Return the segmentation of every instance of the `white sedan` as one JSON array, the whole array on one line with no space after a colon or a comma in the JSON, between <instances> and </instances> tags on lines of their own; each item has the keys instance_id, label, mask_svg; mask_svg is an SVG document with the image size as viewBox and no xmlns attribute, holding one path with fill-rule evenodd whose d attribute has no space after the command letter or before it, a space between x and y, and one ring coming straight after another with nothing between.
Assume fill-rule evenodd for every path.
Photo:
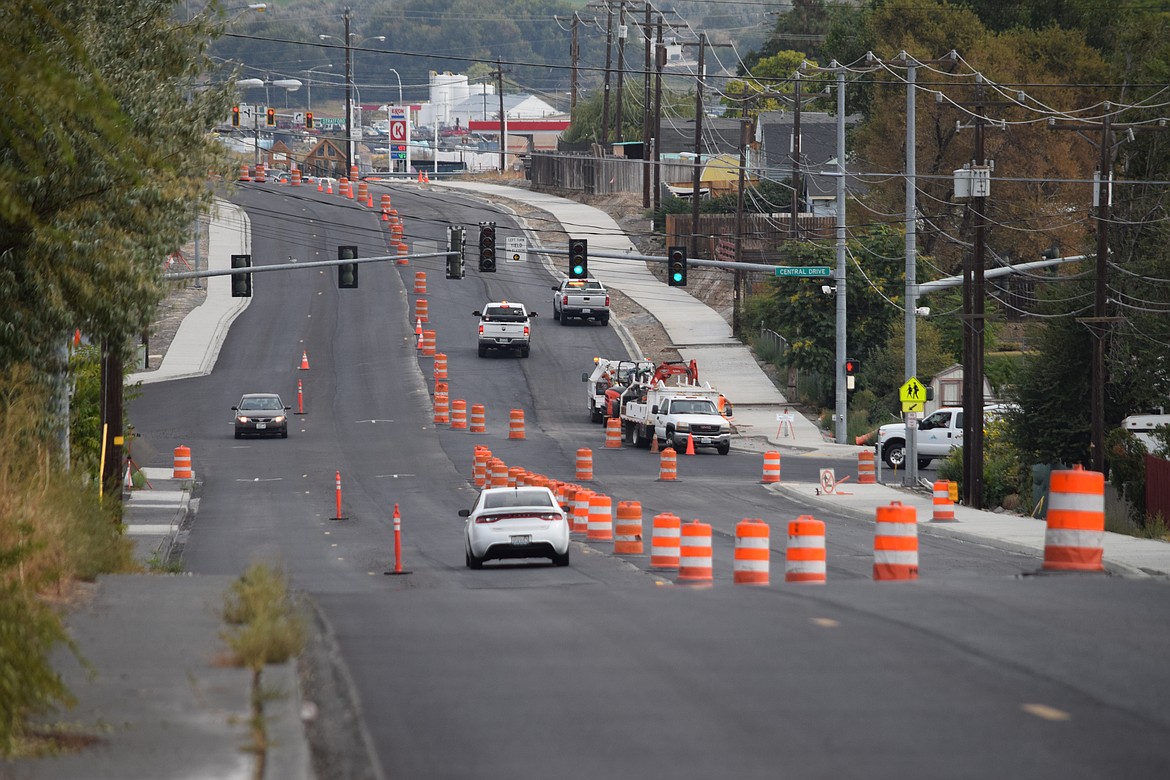
<instances>
[{"instance_id":1,"label":"white sedan","mask_svg":"<svg viewBox=\"0 0 1170 780\"><path fill-rule=\"evenodd\" d=\"M503 488L489 488L482 490L472 508L460 510L459 515L466 518L465 543L466 565L473 569L481 569L485 560L548 557L557 566L568 566L570 532L566 515L551 490L545 487L526 486Z\"/></svg>"}]
</instances>

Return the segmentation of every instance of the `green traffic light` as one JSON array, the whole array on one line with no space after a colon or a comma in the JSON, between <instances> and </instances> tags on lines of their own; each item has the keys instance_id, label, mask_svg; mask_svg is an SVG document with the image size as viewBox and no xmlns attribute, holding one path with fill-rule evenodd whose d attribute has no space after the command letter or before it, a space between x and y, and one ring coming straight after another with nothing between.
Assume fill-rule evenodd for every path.
<instances>
[{"instance_id":1,"label":"green traffic light","mask_svg":"<svg viewBox=\"0 0 1170 780\"><path fill-rule=\"evenodd\" d=\"M682 274L678 272L674 272L673 277L674 281L679 282L682 280Z\"/></svg>"},{"instance_id":2,"label":"green traffic light","mask_svg":"<svg viewBox=\"0 0 1170 780\"><path fill-rule=\"evenodd\" d=\"M578 276L582 275L584 271L583 267L579 263L573 267L573 274Z\"/></svg>"}]
</instances>

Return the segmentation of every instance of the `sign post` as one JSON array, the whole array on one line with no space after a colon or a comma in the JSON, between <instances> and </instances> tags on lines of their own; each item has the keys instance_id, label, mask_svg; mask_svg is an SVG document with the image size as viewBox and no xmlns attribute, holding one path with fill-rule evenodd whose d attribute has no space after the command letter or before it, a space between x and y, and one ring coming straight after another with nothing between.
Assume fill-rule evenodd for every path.
<instances>
[{"instance_id":1,"label":"sign post","mask_svg":"<svg viewBox=\"0 0 1170 780\"><path fill-rule=\"evenodd\" d=\"M391 105L386 107L389 115L388 136L391 160L405 160L406 174L409 174L411 165L409 145L410 139L408 107Z\"/></svg>"}]
</instances>

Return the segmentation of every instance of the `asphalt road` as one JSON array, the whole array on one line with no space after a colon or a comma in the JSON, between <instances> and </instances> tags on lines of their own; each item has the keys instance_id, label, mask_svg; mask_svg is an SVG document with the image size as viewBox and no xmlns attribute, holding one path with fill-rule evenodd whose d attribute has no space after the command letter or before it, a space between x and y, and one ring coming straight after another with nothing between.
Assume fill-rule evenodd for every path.
<instances>
[{"instance_id":1,"label":"asphalt road","mask_svg":"<svg viewBox=\"0 0 1170 780\"><path fill-rule=\"evenodd\" d=\"M750 453L680 457L678 484L658 482L658 460L641 450L605 451L601 427L588 422L580 376L594 357L623 351L614 329L595 325L560 326L551 319L551 277L534 260L481 275L475 269L476 222L496 220L502 245L513 224L506 212L456 196L393 191L417 252L425 240L441 243L449 222L468 224L468 278L445 281L441 260L361 266L359 290L338 290L333 270L256 274L252 303L233 326L212 376L148 386L129 408L145 446L164 453L178 437L190 446L203 485L183 564L194 573L237 574L254 558L278 559L329 620L358 695L377 763L389 778L542 777L1048 777L1163 776L1170 763L1169 670L1160 650L1170 643L1166 584L1099 577L1033 576L1038 560L972 543L921 536L921 579L915 583L872 583L872 524L827 515L828 585L783 585L785 523L804 512L760 486L761 457ZM508 464L569 480L577 447L593 447L595 486L618 500L641 500L645 522L662 510L713 524L716 578L711 589L692 590L648 569L647 558L616 558L604 545L575 543L567 569L536 562L490 564L480 572L465 569L458 509L472 504L471 469L474 445L487 445ZM336 245L358 243L362 257L386 252L376 213L310 189L244 189L235 198L252 216L254 264L336 257ZM488 435L476 436L431 425L431 360L415 353L411 290L416 270L427 270L430 324L449 363L451 397L487 406ZM493 299L517 300L540 312L530 356L476 356L474 309ZM297 380L304 384L306 415L294 417L289 439L235 441L229 408L241 393L276 390L294 403ZM730 584L734 524L745 517L760 517L772 526L772 587L758 590ZM406 577L383 577L391 561L390 517L396 504L403 518ZM822 459L784 457L783 474L811 480L822 466L852 467ZM507 441L508 409L525 409L527 440ZM341 471L344 520L335 520L334 475ZM312 369L296 370L304 350Z\"/></svg>"}]
</instances>

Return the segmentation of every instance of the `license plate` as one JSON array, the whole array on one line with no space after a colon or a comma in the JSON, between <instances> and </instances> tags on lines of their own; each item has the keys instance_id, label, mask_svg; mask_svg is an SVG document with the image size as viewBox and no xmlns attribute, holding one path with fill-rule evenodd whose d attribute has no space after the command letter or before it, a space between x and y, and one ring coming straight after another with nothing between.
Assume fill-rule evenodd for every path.
<instances>
[{"instance_id":1,"label":"license plate","mask_svg":"<svg viewBox=\"0 0 1170 780\"><path fill-rule=\"evenodd\" d=\"M265 423L256 423L256 429L265 429L268 425Z\"/></svg>"},{"instance_id":2,"label":"license plate","mask_svg":"<svg viewBox=\"0 0 1170 780\"><path fill-rule=\"evenodd\" d=\"M700 437L699 441L701 445L702 444L710 444L711 441L709 437Z\"/></svg>"},{"instance_id":3,"label":"license plate","mask_svg":"<svg viewBox=\"0 0 1170 780\"><path fill-rule=\"evenodd\" d=\"M531 544L531 535L512 535L510 539L512 546L525 546Z\"/></svg>"},{"instance_id":4,"label":"license plate","mask_svg":"<svg viewBox=\"0 0 1170 780\"><path fill-rule=\"evenodd\" d=\"M591 308L584 308L580 311L582 311L582 313L591 313Z\"/></svg>"}]
</instances>

